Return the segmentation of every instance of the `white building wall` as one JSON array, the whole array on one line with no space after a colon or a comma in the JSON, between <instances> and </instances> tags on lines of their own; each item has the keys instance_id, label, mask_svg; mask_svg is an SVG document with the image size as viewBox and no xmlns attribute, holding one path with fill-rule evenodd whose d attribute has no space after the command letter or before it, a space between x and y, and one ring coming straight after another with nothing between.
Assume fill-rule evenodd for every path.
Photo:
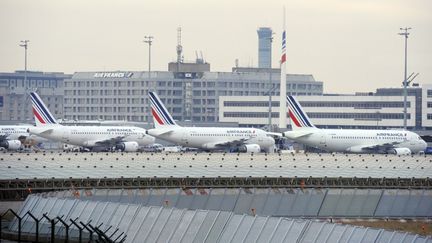
<instances>
[{"instance_id":1,"label":"white building wall","mask_svg":"<svg viewBox=\"0 0 432 243\"><path fill-rule=\"evenodd\" d=\"M237 122L242 126L255 125L264 126L268 124L268 106L228 106L224 105L224 101L232 101L255 102L255 101L268 102L268 96L250 96L246 97L236 96L221 96L219 99L219 116L221 122ZM311 118L312 122L318 126L339 126L364 127L362 126L375 127L378 125L380 127L403 127L403 119L367 119L363 120L339 118ZM404 97L392 96L361 96L348 95L344 96L297 96L298 102L335 102L339 101L350 102L402 102ZM349 113L361 113L399 114L403 114L403 107L389 107L365 109L366 108L342 107L306 107L303 109L308 113L336 113L340 114ZM267 113L264 117L227 117L223 114L227 112L254 112ZM412 96L407 98L411 105L407 110L411 117L408 121L408 126L415 126L415 97ZM278 117L272 117L272 124L278 124ZM272 112L278 114L278 107L273 105ZM277 96L271 98L273 102L280 100ZM290 124L290 118L287 123Z\"/></svg>"},{"instance_id":2,"label":"white building wall","mask_svg":"<svg viewBox=\"0 0 432 243\"><path fill-rule=\"evenodd\" d=\"M422 92L422 125L428 127L432 127L432 84L427 84L422 86L423 87ZM428 102L430 107L428 107ZM428 92L429 90L429 94L428 96Z\"/></svg>"}]
</instances>

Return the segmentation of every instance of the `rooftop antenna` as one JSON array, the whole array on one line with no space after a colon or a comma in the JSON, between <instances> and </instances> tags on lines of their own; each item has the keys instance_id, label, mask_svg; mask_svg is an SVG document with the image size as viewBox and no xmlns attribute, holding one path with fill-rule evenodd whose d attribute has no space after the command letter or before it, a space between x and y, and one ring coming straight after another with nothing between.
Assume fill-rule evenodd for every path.
<instances>
[{"instance_id":1,"label":"rooftop antenna","mask_svg":"<svg viewBox=\"0 0 432 243\"><path fill-rule=\"evenodd\" d=\"M420 74L418 73L415 74L415 76L413 72L407 79L407 86L409 86L414 79Z\"/></svg>"},{"instance_id":2,"label":"rooftop antenna","mask_svg":"<svg viewBox=\"0 0 432 243\"><path fill-rule=\"evenodd\" d=\"M182 53L181 36L181 27L178 27L177 30L177 45L176 49L177 53L177 63L181 63L182 61Z\"/></svg>"}]
</instances>

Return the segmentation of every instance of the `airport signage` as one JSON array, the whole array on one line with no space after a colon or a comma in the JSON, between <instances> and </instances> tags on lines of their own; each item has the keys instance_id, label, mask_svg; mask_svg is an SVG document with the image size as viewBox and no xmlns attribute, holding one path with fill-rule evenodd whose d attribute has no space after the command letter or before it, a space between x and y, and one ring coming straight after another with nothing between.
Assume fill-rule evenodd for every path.
<instances>
[{"instance_id":1,"label":"airport signage","mask_svg":"<svg viewBox=\"0 0 432 243\"><path fill-rule=\"evenodd\" d=\"M94 78L131 78L133 75L133 73L131 72L98 72L94 74Z\"/></svg>"}]
</instances>

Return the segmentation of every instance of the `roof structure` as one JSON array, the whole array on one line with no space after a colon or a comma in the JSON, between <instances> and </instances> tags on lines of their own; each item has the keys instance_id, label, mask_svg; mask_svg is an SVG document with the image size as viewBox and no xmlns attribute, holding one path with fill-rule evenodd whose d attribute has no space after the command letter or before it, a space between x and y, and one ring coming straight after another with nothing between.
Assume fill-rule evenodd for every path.
<instances>
[{"instance_id":1,"label":"roof structure","mask_svg":"<svg viewBox=\"0 0 432 243\"><path fill-rule=\"evenodd\" d=\"M261 216L273 216L315 218L398 218L432 218L432 190L398 189L339 189L324 188L320 189L308 188L226 188L172 188L150 189L127 190L123 189L117 190L113 189L73 190L52 192L43 194L52 197L107 202L116 202L138 204L145 206L162 206L170 208L230 211L239 214L250 214L252 211Z\"/></svg>"},{"instance_id":2,"label":"roof structure","mask_svg":"<svg viewBox=\"0 0 432 243\"><path fill-rule=\"evenodd\" d=\"M85 178L214 178L222 177L227 178L243 177L264 178L310 178L399 178L405 179L420 178L432 178L432 157L428 156L363 155L335 154L240 154L218 153L160 153L154 154L144 153L55 153L5 153L0 156L0 180L27 179L62 179Z\"/></svg>"},{"instance_id":3,"label":"roof structure","mask_svg":"<svg viewBox=\"0 0 432 243\"><path fill-rule=\"evenodd\" d=\"M388 231L382 229L368 228L330 223L322 221L315 221L300 219L292 219L280 217L265 217L247 214L235 214L231 212L204 210L190 210L161 207L148 207L136 204L95 201L86 201L74 199L46 198L39 196L29 196L19 214L23 216L29 209L36 217L41 218L44 213L51 219L63 215L63 220L75 219L84 223L91 221L93 225L101 225L100 229L106 231L108 235L112 234L113 238L122 233L126 234L125 242L432 242L432 238L401 232ZM35 222L29 217L24 217L22 228L23 232L31 233L35 231ZM40 221L40 232L46 235L50 233L50 224L45 218ZM54 232L58 235L65 235L65 228L57 224ZM78 229L72 225L68 234L73 237L77 237ZM9 230L18 231L18 220L10 223Z\"/></svg>"}]
</instances>

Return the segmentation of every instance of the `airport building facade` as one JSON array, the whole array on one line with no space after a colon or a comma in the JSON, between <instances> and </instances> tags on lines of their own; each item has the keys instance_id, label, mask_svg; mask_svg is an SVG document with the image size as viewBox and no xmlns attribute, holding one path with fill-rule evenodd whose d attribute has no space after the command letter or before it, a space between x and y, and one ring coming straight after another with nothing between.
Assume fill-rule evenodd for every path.
<instances>
[{"instance_id":1,"label":"airport building facade","mask_svg":"<svg viewBox=\"0 0 432 243\"><path fill-rule=\"evenodd\" d=\"M232 72L210 72L210 66L206 63L169 63L169 71L151 72L128 72L124 71L102 72L77 72L72 75L48 72L27 72L27 83L24 85L24 71L18 71L14 73L0 73L0 124L34 123L28 91L37 90L55 117L70 121L81 121L85 120L118 122L122 121L135 122L146 127L152 126L153 121L150 115L150 105L147 95L149 90L156 90L174 118L182 123L193 125L215 125L219 122L232 125L260 127L269 126L269 89L272 95L272 114L271 123L275 128L278 124L279 88L279 77L280 73L278 69L244 68L233 68ZM403 88L382 88L370 93L358 93L353 95L323 94L323 82L314 80L313 75L287 74L287 94L296 95L315 125L326 128L401 128L403 124ZM432 84L425 84L420 87L409 87L408 92L408 128L416 130L432 130Z\"/></svg>"},{"instance_id":2,"label":"airport building facade","mask_svg":"<svg viewBox=\"0 0 432 243\"><path fill-rule=\"evenodd\" d=\"M297 98L310 118L317 127L326 128L350 128L373 129L403 128L403 110L404 105L403 88L382 88L370 93L359 93L352 95L338 95L304 96L291 92L287 92L293 95L297 95ZM219 120L222 122L230 122L237 121L240 126L252 126L257 127L268 126L269 122L269 98L264 96L245 97L237 96L224 96L219 98ZM407 125L409 129L418 130L432 130L432 85L424 85L421 87L412 87L408 88L407 104ZM272 104L271 123L273 126L278 124L278 117L279 97L272 97Z\"/></svg>"},{"instance_id":3,"label":"airport building facade","mask_svg":"<svg viewBox=\"0 0 432 243\"><path fill-rule=\"evenodd\" d=\"M276 69L242 68L233 68L232 72L210 72L210 66L206 63L169 63L169 71L141 72L116 71L110 72L78 72L64 82L64 118L71 120L126 120L136 122L144 122L153 123L150 113L150 104L148 97L148 90L156 90L162 100L175 119L181 121L189 121L194 124L201 123L211 123L219 121L219 96L260 96L267 95L269 90L273 87L273 94L278 95L280 75L280 70ZM287 88L289 92L305 95L322 95L323 89L323 83L314 79L312 75L302 75L288 74Z\"/></svg>"},{"instance_id":4,"label":"airport building facade","mask_svg":"<svg viewBox=\"0 0 432 243\"><path fill-rule=\"evenodd\" d=\"M46 103L52 114L56 117L63 117L63 81L73 76L59 72L45 72L27 71L25 83L25 71L17 71L12 73L0 72L0 122L6 124L30 123L34 123L29 92L36 90Z\"/></svg>"}]
</instances>

